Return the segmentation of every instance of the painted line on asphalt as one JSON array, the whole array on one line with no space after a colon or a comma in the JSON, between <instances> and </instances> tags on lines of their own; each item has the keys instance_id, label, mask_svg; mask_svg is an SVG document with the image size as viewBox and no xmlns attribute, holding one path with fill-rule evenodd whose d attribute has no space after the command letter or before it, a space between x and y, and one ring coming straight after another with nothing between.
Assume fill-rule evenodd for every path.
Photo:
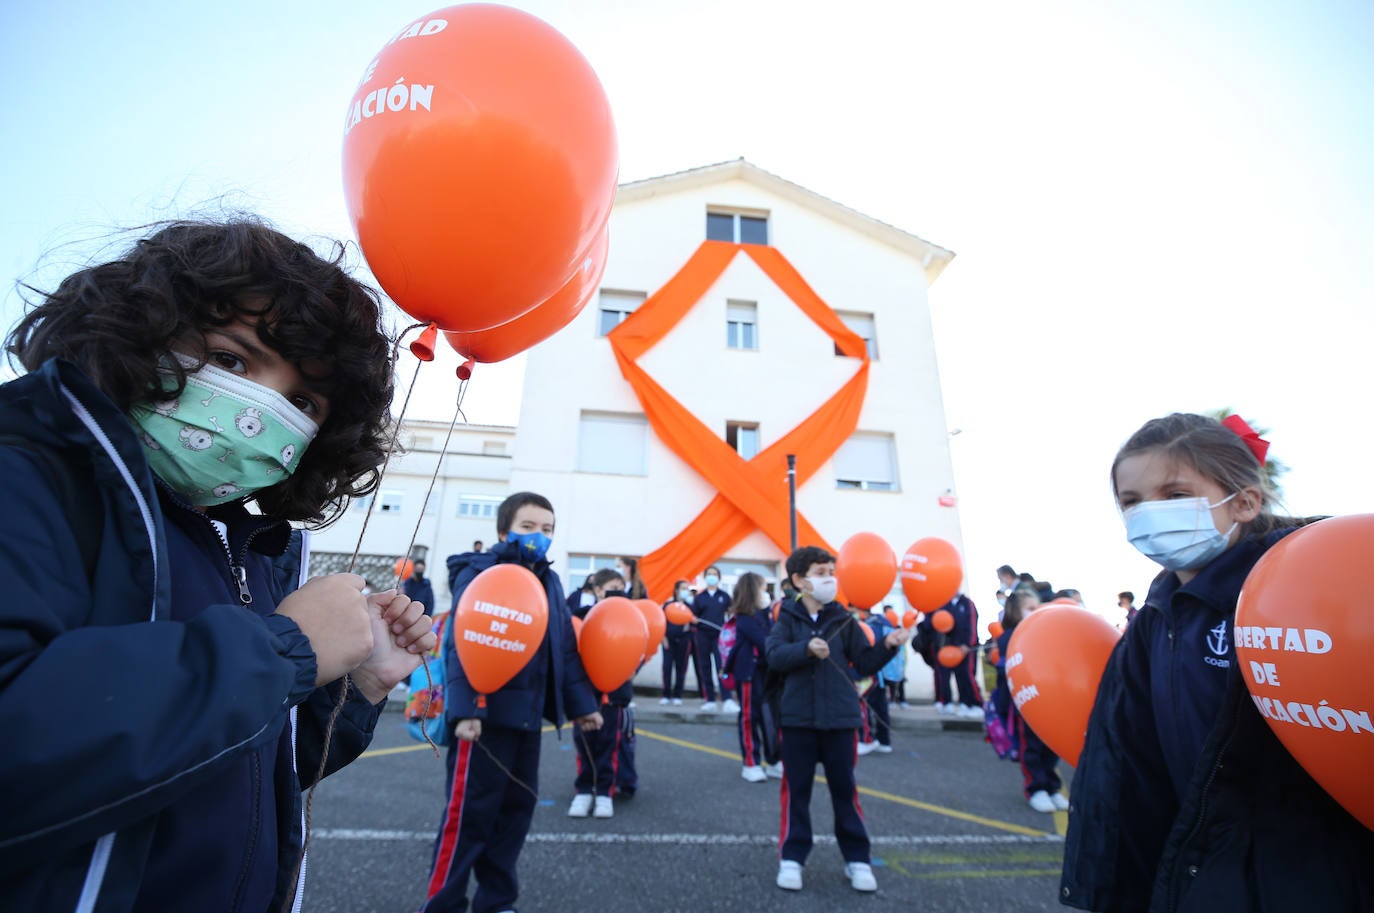
<instances>
[{"instance_id":1,"label":"painted line on asphalt","mask_svg":"<svg viewBox=\"0 0 1374 913\"><path fill-rule=\"evenodd\" d=\"M732 834L565 832L561 833L532 833L527 836L526 843L571 844L670 845L777 846L776 835L748 835ZM946 835L874 836L869 839L874 846L927 846L1060 845L1060 839L1054 835ZM434 842L434 831L371 829L320 828L312 832L313 839L363 841L417 841ZM816 835L815 843L834 845L837 839L832 835Z\"/></svg>"},{"instance_id":2,"label":"painted line on asphalt","mask_svg":"<svg viewBox=\"0 0 1374 913\"><path fill-rule=\"evenodd\" d=\"M880 799L948 817L1018 834L1037 837L1046 836L1045 831L995 819L988 818L959 810L916 800L864 786L859 786L857 791L862 795ZM637 734L659 741L717 756L739 761L739 755L697 743L662 735L637 727ZM824 777L818 776L817 781L825 782Z\"/></svg>"},{"instance_id":3,"label":"painted line on asphalt","mask_svg":"<svg viewBox=\"0 0 1374 913\"><path fill-rule=\"evenodd\" d=\"M426 750L432 751L431 746L426 743L416 745L370 750L359 755L359 759L384 756ZM545 726L541 729L541 733L554 732L554 726Z\"/></svg>"},{"instance_id":4,"label":"painted line on asphalt","mask_svg":"<svg viewBox=\"0 0 1374 913\"><path fill-rule=\"evenodd\" d=\"M907 876L916 879L947 879L956 878L961 880L976 878L1011 878L1057 876L1061 875L1061 868L1051 869L1014 869L992 870L965 870L919 873L915 873Z\"/></svg>"}]
</instances>

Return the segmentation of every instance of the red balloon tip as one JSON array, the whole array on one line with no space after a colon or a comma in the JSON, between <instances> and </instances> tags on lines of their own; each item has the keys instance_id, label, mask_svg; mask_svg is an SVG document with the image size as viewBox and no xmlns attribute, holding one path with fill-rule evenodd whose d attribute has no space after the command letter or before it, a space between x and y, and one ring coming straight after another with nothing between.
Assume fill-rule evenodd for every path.
<instances>
[{"instance_id":1,"label":"red balloon tip","mask_svg":"<svg viewBox=\"0 0 1374 913\"><path fill-rule=\"evenodd\" d=\"M413 355L423 362L433 361L437 338L438 328L435 323L431 323L422 332L418 338L410 344L410 349Z\"/></svg>"},{"instance_id":2,"label":"red balloon tip","mask_svg":"<svg viewBox=\"0 0 1374 913\"><path fill-rule=\"evenodd\" d=\"M475 358L470 356L456 369L456 374L459 379L465 381L470 379L475 365Z\"/></svg>"}]
</instances>

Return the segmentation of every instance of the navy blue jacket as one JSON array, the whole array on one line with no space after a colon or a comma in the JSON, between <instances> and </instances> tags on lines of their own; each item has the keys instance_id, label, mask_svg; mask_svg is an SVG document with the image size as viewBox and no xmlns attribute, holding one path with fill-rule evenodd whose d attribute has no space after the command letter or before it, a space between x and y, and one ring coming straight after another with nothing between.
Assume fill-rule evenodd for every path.
<instances>
[{"instance_id":1,"label":"navy blue jacket","mask_svg":"<svg viewBox=\"0 0 1374 913\"><path fill-rule=\"evenodd\" d=\"M766 660L770 670L786 675L781 702L781 726L827 730L858 728L862 722L860 699L850 672L850 665L861 677L873 675L896 655L897 648L887 648L881 640L871 646L857 624L840 603L832 602L824 606L814 622L800 601L788 599L782 603L777 622L773 625L767 640ZM807 653L807 644L815 636L829 642L830 656L823 661Z\"/></svg>"},{"instance_id":2,"label":"navy blue jacket","mask_svg":"<svg viewBox=\"0 0 1374 913\"><path fill-rule=\"evenodd\" d=\"M548 561L541 561L529 568L544 585L549 612L546 634L536 655L510 681L495 693L486 696L486 708L477 707L477 694L471 687L456 654L453 623L447 626L444 643L446 682L444 715L450 727L463 719L475 718L512 729L539 730L543 718L560 727L567 718L575 719L596 712L599 703L581 663L569 613L560 580ZM485 552L448 556L447 565L455 610L464 590L479 573L499 563L520 563L517 550L512 543L498 542Z\"/></svg>"},{"instance_id":3,"label":"navy blue jacket","mask_svg":"<svg viewBox=\"0 0 1374 913\"><path fill-rule=\"evenodd\" d=\"M435 609L435 597L431 581L426 577L418 577L412 576L403 582L403 593L412 600L422 603L425 614L433 616Z\"/></svg>"},{"instance_id":4,"label":"navy blue jacket","mask_svg":"<svg viewBox=\"0 0 1374 913\"><path fill-rule=\"evenodd\" d=\"M732 601L731 596L718 586L714 593L708 589L699 592L692 603L692 610L696 617L710 623L716 627L708 626L701 630L705 630L714 636L719 634L718 629L724 625L726 614Z\"/></svg>"},{"instance_id":5,"label":"navy blue jacket","mask_svg":"<svg viewBox=\"0 0 1374 913\"><path fill-rule=\"evenodd\" d=\"M1374 910L1374 888L1365 876L1374 855L1374 836L1331 799L1293 759L1258 712L1244 685L1231 634L1237 597L1246 576L1265 551L1287 531L1246 540L1230 548L1181 587L1177 575L1166 571L1156 579L1144 606L1114 650L1099 688L1074 784L1061 889L1063 903L1096 911L1339 911Z\"/></svg>"},{"instance_id":6,"label":"navy blue jacket","mask_svg":"<svg viewBox=\"0 0 1374 913\"><path fill-rule=\"evenodd\" d=\"M979 643L977 610L972 600L963 594L959 594L942 608L951 613L954 619L954 627L947 634L947 643L958 646L976 647Z\"/></svg>"},{"instance_id":7,"label":"navy blue jacket","mask_svg":"<svg viewBox=\"0 0 1374 913\"><path fill-rule=\"evenodd\" d=\"M9 588L0 609L0 722L7 739L0 766L0 909L121 911L142 908L278 908L294 890L290 878L300 843L300 789L312 782L334 693L314 687L315 655L294 622L273 612L292 575L274 570L271 554L285 548L288 528L231 507L218 509L254 602L242 605L219 536L202 515L191 517L156 485L131 424L73 365L52 361L0 388L0 475L8 488L0 522L0 567ZM378 710L362 699L347 702L332 740L328 773L360 754L370 740Z\"/></svg>"},{"instance_id":8,"label":"navy blue jacket","mask_svg":"<svg viewBox=\"0 0 1374 913\"><path fill-rule=\"evenodd\" d=\"M724 672L732 675L740 683L761 679L767 668L766 658L768 627L764 617L760 614L735 616L736 643L722 666Z\"/></svg>"}]
</instances>

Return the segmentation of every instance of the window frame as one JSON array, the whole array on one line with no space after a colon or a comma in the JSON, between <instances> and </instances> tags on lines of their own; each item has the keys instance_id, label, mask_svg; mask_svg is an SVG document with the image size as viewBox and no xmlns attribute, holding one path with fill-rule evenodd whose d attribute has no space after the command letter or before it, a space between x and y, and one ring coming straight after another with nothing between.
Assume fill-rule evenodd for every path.
<instances>
[{"instance_id":1,"label":"window frame","mask_svg":"<svg viewBox=\"0 0 1374 913\"><path fill-rule=\"evenodd\" d=\"M739 299L726 299L726 348L733 351L759 351L758 302ZM732 319L732 309L738 315L741 310L748 310L752 319L748 321ZM752 342L753 346L734 343Z\"/></svg>"},{"instance_id":2,"label":"window frame","mask_svg":"<svg viewBox=\"0 0 1374 913\"><path fill-rule=\"evenodd\" d=\"M730 243L747 243L770 246L772 238L771 227L771 213L763 210L735 209L720 207L708 207L706 213L706 221L705 236L706 240L715 240ZM765 241L743 241L743 223L745 219L761 223ZM731 218L731 230L729 239L712 237L712 217L718 218L727 217Z\"/></svg>"},{"instance_id":3,"label":"window frame","mask_svg":"<svg viewBox=\"0 0 1374 913\"><path fill-rule=\"evenodd\" d=\"M594 327L594 331L597 338L604 338L632 314L647 300L647 293L621 289L603 288L598 291L598 302L597 319ZM616 301L623 303L632 298L635 303L628 310L622 307L607 307L607 295L612 296L612 304ZM619 314L614 326L609 329L603 330L603 325L607 314Z\"/></svg>"}]
</instances>

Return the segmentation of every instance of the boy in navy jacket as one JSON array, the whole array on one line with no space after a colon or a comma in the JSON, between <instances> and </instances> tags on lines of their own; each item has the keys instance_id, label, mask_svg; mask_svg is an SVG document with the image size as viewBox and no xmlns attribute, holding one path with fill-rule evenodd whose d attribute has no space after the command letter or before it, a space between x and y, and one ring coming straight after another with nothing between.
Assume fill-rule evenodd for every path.
<instances>
[{"instance_id":1,"label":"boy in navy jacket","mask_svg":"<svg viewBox=\"0 0 1374 913\"><path fill-rule=\"evenodd\" d=\"M716 687L719 683L718 676L722 669L722 659L718 651L719 636L731 601L730 595L720 588L720 570L714 564L706 569L704 576L706 588L696 595L690 608L699 621L695 626L693 649L696 675L703 702L701 709L708 712L716 711ZM721 689L726 712L734 712L739 709L729 691L722 684Z\"/></svg>"},{"instance_id":2,"label":"boy in navy jacket","mask_svg":"<svg viewBox=\"0 0 1374 913\"><path fill-rule=\"evenodd\" d=\"M254 220L167 223L116 260L82 269L35 302L6 342L28 373L0 388L0 475L7 489L0 517L0 564L8 587L0 611L0 714L7 738L0 769L0 910L280 910L300 890L301 790L356 758L367 747L387 692L434 642L419 605L390 590L365 601L356 574L327 575L299 586L302 540L288 522L320 522L343 510L347 497L371 493L387 446L392 364L377 297L331 261ZM405 630L379 643L371 632L396 623ZM331 740L323 733L348 683ZM294 570L273 565L289 549Z\"/></svg>"},{"instance_id":3,"label":"boy in navy jacket","mask_svg":"<svg viewBox=\"0 0 1374 913\"><path fill-rule=\"evenodd\" d=\"M823 766L835 813L836 835L852 887L860 892L877 890L870 864L870 844L858 800L854 775L858 728L861 722L860 700L850 672L850 665L862 676L872 675L890 660L907 640L906 632L898 629L871 647L855 621L836 600L835 558L823 549L809 545L792 553L785 564L789 580L799 595L784 602L766 643L769 669L785 675L781 705L783 767L781 857L776 884L789 891L802 888L802 869L812 845L809 805L817 762Z\"/></svg>"},{"instance_id":4,"label":"boy in navy jacket","mask_svg":"<svg viewBox=\"0 0 1374 913\"><path fill-rule=\"evenodd\" d=\"M446 678L445 717L455 733L447 754L448 800L441 821L427 894L426 913L461 913L467 909L468 876L475 871L478 883L471 905L479 913L514 909L518 895L517 861L530 825L537 798L542 719L559 726L570 716L585 732L602 726L595 696L582 667L561 583L546 557L555 521L552 504L539 494L521 491L506 498L496 512L499 542L486 552L450 556L447 563L455 608L473 578L496 563L518 563L531 570L545 587L549 619L545 637L534 657L481 707L457 657L452 624L447 626L444 642Z\"/></svg>"}]
</instances>

